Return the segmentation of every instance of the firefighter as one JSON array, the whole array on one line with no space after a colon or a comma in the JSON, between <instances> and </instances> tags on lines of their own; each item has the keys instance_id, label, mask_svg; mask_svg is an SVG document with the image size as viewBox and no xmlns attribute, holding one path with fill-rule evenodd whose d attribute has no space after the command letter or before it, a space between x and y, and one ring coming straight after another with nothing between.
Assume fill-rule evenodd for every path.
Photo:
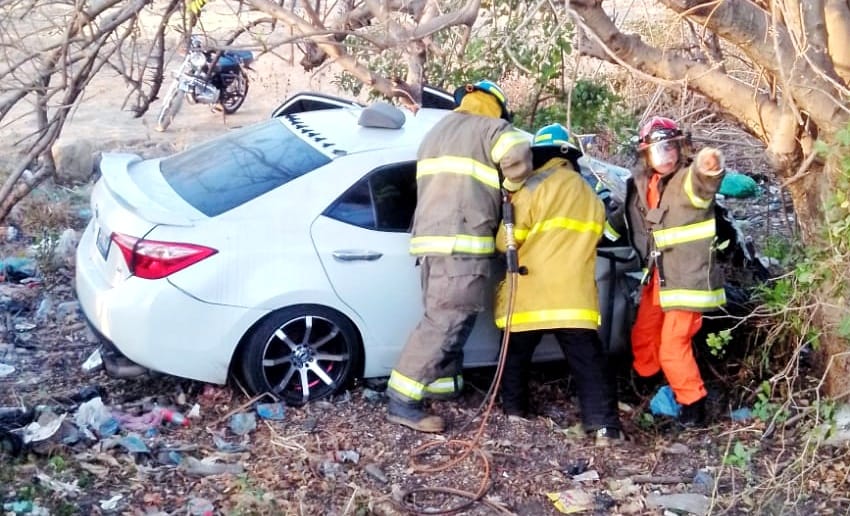
<instances>
[{"instance_id":1,"label":"firefighter","mask_svg":"<svg viewBox=\"0 0 850 516\"><path fill-rule=\"evenodd\" d=\"M664 374L681 408L679 422L686 427L704 426L706 390L693 354L692 339L701 327L703 312L714 310L726 304L722 273L717 265L716 250L715 196L725 172L722 152L713 148L703 148L691 163L689 139L674 120L654 116L640 128L638 146L640 165L629 180L622 217L612 217L614 236L625 230L645 265L641 298L631 336L634 369L645 385Z\"/></svg>"},{"instance_id":2,"label":"firefighter","mask_svg":"<svg viewBox=\"0 0 850 516\"><path fill-rule=\"evenodd\" d=\"M598 295L595 277L596 249L605 221L605 208L593 189L578 172L577 159L582 153L568 143L568 132L561 124L551 124L536 132L532 145L535 174L526 181L524 188L513 195L515 238L518 249L518 261L526 273L518 277L509 341L501 391L502 409L510 416L525 416L529 410L528 379L532 356L543 335L553 333L563 352L576 382L583 426L587 432L595 434L597 444L602 445L621 436L617 406L615 378L609 372L598 334L600 319ZM499 285L494 313L497 327L505 329L509 291L505 280ZM505 250L505 226L501 225L496 243L501 251Z\"/></svg>"},{"instance_id":3,"label":"firefighter","mask_svg":"<svg viewBox=\"0 0 850 516\"><path fill-rule=\"evenodd\" d=\"M518 190L533 168L528 138L512 127L504 93L494 82L482 80L457 89L454 94L458 107L434 126L425 137L418 151L417 174L417 206L414 215L410 251L417 259L420 271L424 309L423 317L410 336L390 377L388 385L388 420L422 432L443 432L445 424L442 418L423 411L423 399L444 399L458 396L462 388L463 347L474 324L477 314L484 309L487 285L495 249L495 234L500 218L501 187L511 191Z\"/></svg>"}]
</instances>

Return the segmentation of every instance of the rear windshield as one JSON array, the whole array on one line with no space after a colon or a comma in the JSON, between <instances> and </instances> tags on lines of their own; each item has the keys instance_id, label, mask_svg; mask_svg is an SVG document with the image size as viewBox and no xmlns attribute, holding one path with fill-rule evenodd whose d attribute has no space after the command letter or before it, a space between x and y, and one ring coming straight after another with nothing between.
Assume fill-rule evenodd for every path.
<instances>
[{"instance_id":1,"label":"rear windshield","mask_svg":"<svg viewBox=\"0 0 850 516\"><path fill-rule=\"evenodd\" d=\"M165 179L178 194L197 209L208 216L215 216L238 206L330 162L330 160L290 131L277 119L242 129L200 145L161 161L161 171Z\"/></svg>"}]
</instances>

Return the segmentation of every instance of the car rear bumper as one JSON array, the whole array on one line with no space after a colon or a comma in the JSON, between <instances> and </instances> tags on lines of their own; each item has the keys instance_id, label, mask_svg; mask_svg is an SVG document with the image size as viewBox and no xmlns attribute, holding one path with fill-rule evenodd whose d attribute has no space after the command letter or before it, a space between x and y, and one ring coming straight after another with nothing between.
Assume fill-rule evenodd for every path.
<instances>
[{"instance_id":1,"label":"car rear bumper","mask_svg":"<svg viewBox=\"0 0 850 516\"><path fill-rule=\"evenodd\" d=\"M241 338L254 322L267 312L237 307L206 303L189 295L166 280L148 280L131 277L113 286L107 280L100 256L95 252L92 231L90 226L83 234L78 248L75 283L77 296L83 312L95 331L131 361L146 368L173 375L202 381L221 384L226 381L232 357Z\"/></svg>"}]
</instances>

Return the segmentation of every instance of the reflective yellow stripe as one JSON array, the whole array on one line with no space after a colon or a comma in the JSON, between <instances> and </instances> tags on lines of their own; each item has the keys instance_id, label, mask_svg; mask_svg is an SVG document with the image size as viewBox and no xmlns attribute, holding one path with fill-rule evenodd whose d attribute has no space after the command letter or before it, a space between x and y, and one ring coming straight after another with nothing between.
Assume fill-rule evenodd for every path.
<instances>
[{"instance_id":1,"label":"reflective yellow stripe","mask_svg":"<svg viewBox=\"0 0 850 516\"><path fill-rule=\"evenodd\" d=\"M714 218L709 220L697 223L669 228L664 229L653 232L655 243L658 248L663 248L689 242L713 238L716 233Z\"/></svg>"},{"instance_id":2,"label":"reflective yellow stripe","mask_svg":"<svg viewBox=\"0 0 850 516\"><path fill-rule=\"evenodd\" d=\"M207 0L192 0L187 6L188 10L196 15L199 14L204 5L207 3Z\"/></svg>"},{"instance_id":3,"label":"reflective yellow stripe","mask_svg":"<svg viewBox=\"0 0 850 516\"><path fill-rule=\"evenodd\" d=\"M614 241L618 240L621 236L613 227L610 222L606 221L603 230L603 234L609 241Z\"/></svg>"},{"instance_id":4,"label":"reflective yellow stripe","mask_svg":"<svg viewBox=\"0 0 850 516\"><path fill-rule=\"evenodd\" d=\"M720 288L712 291L702 290L691 290L683 289L661 290L659 294L660 303L662 308L673 307L709 308L723 305L726 301L725 293L724 289Z\"/></svg>"},{"instance_id":5,"label":"reflective yellow stripe","mask_svg":"<svg viewBox=\"0 0 850 516\"><path fill-rule=\"evenodd\" d=\"M528 140L524 134L518 131L512 130L504 133L499 137L491 150L491 158L494 163L499 163L502 159L514 146L522 144L528 145Z\"/></svg>"},{"instance_id":6,"label":"reflective yellow stripe","mask_svg":"<svg viewBox=\"0 0 850 516\"><path fill-rule=\"evenodd\" d=\"M534 234L557 229L565 229L580 232L592 232L598 235L602 233L602 225L592 221L583 221L562 217L557 217L542 221L536 224L529 230L521 229L515 229L514 234L517 241L523 241Z\"/></svg>"},{"instance_id":7,"label":"reflective yellow stripe","mask_svg":"<svg viewBox=\"0 0 850 516\"><path fill-rule=\"evenodd\" d=\"M463 388L463 376L459 375L455 377L444 377L436 379L425 387L425 392L437 394L453 393L457 391L461 391Z\"/></svg>"},{"instance_id":8,"label":"reflective yellow stripe","mask_svg":"<svg viewBox=\"0 0 850 516\"><path fill-rule=\"evenodd\" d=\"M541 322L560 321L585 321L593 323L597 325L601 324L601 317L598 311L587 309L557 309L555 310L542 310L514 313L512 317L512 324L524 324ZM506 324L506 315L496 319L495 323L498 328L504 328Z\"/></svg>"},{"instance_id":9,"label":"reflective yellow stripe","mask_svg":"<svg viewBox=\"0 0 850 516\"><path fill-rule=\"evenodd\" d=\"M425 385L403 375L396 370L392 370L388 383L388 389L391 389L414 401L419 401L423 399L423 393L425 389Z\"/></svg>"},{"instance_id":10,"label":"reflective yellow stripe","mask_svg":"<svg viewBox=\"0 0 850 516\"><path fill-rule=\"evenodd\" d=\"M712 199L705 199L698 197L694 191L692 178L693 174L692 167L689 167L687 171L684 186L685 192L692 205L697 208L704 209L710 205Z\"/></svg>"},{"instance_id":11,"label":"reflective yellow stripe","mask_svg":"<svg viewBox=\"0 0 850 516\"><path fill-rule=\"evenodd\" d=\"M442 173L446 173L466 175L488 186L498 189L500 185L499 180L499 174L496 169L474 159L454 156L445 156L437 158L431 158L422 160L417 163L417 180L428 175L434 175Z\"/></svg>"},{"instance_id":12,"label":"reflective yellow stripe","mask_svg":"<svg viewBox=\"0 0 850 516\"><path fill-rule=\"evenodd\" d=\"M461 253L470 254L489 255L495 253L495 238L490 236L456 235L454 236L424 236L411 238L410 253L414 255L435 254L446 254Z\"/></svg>"}]
</instances>

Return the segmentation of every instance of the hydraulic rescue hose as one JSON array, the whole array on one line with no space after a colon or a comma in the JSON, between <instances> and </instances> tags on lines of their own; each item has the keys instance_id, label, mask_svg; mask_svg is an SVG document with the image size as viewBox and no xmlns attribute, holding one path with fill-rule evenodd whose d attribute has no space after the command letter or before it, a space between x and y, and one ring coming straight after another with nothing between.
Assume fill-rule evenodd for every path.
<instances>
[{"instance_id":1,"label":"hydraulic rescue hose","mask_svg":"<svg viewBox=\"0 0 850 516\"><path fill-rule=\"evenodd\" d=\"M478 502L482 503L500 513L513 514L501 507L483 499L491 485L490 476L491 469L489 461L479 444L486 428L500 387L508 347L518 279L519 275L527 272L519 266L517 248L514 232L514 219L510 193L502 189L503 222L505 227L507 278L509 286L506 320L496 372L493 380L481 404L469 421L446 441L431 441L414 448L411 453L411 464L414 471L424 473L435 473L444 471L457 465L474 453L481 464L480 468L483 474L480 484L476 492L446 487L421 487L406 491L401 497L400 508L416 514L447 514L459 512ZM467 501L449 509L423 508L414 505L413 495L424 493L441 494L467 499ZM442 463L423 463L416 460L439 447L446 447L454 457ZM481 414L481 421L471 440L456 438Z\"/></svg>"}]
</instances>

